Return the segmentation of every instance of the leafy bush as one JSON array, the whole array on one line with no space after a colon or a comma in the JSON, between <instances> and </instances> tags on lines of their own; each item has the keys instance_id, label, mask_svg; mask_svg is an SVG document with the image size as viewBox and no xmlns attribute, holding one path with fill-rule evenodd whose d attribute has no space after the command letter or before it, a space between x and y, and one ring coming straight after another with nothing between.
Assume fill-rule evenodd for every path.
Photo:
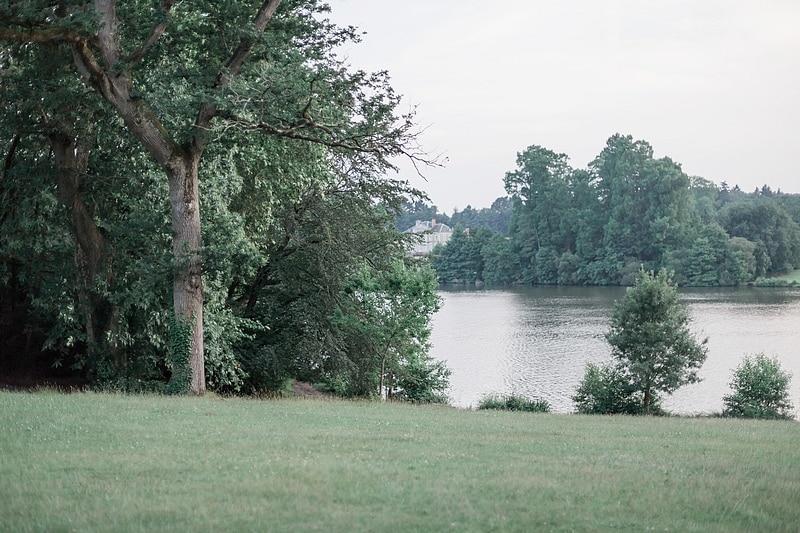
<instances>
[{"instance_id":1,"label":"leafy bush","mask_svg":"<svg viewBox=\"0 0 800 533\"><path fill-rule=\"evenodd\" d=\"M445 392L449 385L449 378L451 371L442 361L434 361L426 352L409 358L402 367L402 372L398 377L399 392L392 397L396 399L401 399L415 403L431 403L448 404L448 399Z\"/></svg>"},{"instance_id":2,"label":"leafy bush","mask_svg":"<svg viewBox=\"0 0 800 533\"><path fill-rule=\"evenodd\" d=\"M636 415L646 413L643 404L643 393L637 390L630 382L621 366L609 363L598 365L590 363L586 368L584 376L572 400L576 405L577 412L583 414L625 414ZM659 404L659 397L654 393L651 399L650 414L662 414Z\"/></svg>"},{"instance_id":3,"label":"leafy bush","mask_svg":"<svg viewBox=\"0 0 800 533\"><path fill-rule=\"evenodd\" d=\"M264 331L264 327L256 321L236 317L231 310L220 305L215 302L205 302L204 318L205 368L207 386L209 390L222 393L240 393L249 377L240 359L238 350L249 345L254 336L246 331Z\"/></svg>"},{"instance_id":4,"label":"leafy bush","mask_svg":"<svg viewBox=\"0 0 800 533\"><path fill-rule=\"evenodd\" d=\"M517 395L512 394L507 396L499 395L490 395L483 398L478 405L478 410L497 410L520 411L545 413L550 412L550 404L545 400L536 398L530 399Z\"/></svg>"},{"instance_id":5,"label":"leafy bush","mask_svg":"<svg viewBox=\"0 0 800 533\"><path fill-rule=\"evenodd\" d=\"M449 384L450 372L442 362L435 361L429 354L430 318L439 307L440 300L436 292L437 281L435 273L423 263L396 260L380 271L365 263L344 284L331 321L333 333L342 341L323 363L327 375L322 378L341 388L341 393L347 396L373 397L377 395L419 403L446 403L445 392Z\"/></svg>"},{"instance_id":6,"label":"leafy bush","mask_svg":"<svg viewBox=\"0 0 800 533\"><path fill-rule=\"evenodd\" d=\"M723 397L724 407L723 416L769 419L794 419L792 412L793 407L789 399L789 385L791 378L791 373L782 370L777 358L768 358L762 352L752 357L746 356L741 363L735 370L730 385L733 393Z\"/></svg>"},{"instance_id":7,"label":"leafy bush","mask_svg":"<svg viewBox=\"0 0 800 533\"><path fill-rule=\"evenodd\" d=\"M789 280L778 278L770 278L760 277L755 280L756 281L752 284L757 287L768 287L772 288L779 287L797 287L797 280Z\"/></svg>"}]
</instances>

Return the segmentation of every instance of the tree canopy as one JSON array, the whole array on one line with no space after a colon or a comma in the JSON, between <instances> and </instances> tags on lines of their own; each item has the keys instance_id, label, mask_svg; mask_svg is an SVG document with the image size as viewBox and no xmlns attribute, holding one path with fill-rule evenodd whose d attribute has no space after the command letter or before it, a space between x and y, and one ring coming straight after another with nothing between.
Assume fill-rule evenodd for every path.
<instances>
[{"instance_id":1,"label":"tree canopy","mask_svg":"<svg viewBox=\"0 0 800 533\"><path fill-rule=\"evenodd\" d=\"M503 181L509 198L497 200L512 206L506 245L495 239L484 255L493 258L482 262L484 270L476 272L473 278L509 283L604 285L632 285L640 268L658 270L664 268L675 271L675 279L680 285L731 286L746 284L800 267L800 196L772 191L767 185L749 194L723 183L719 187L703 178L685 175L680 164L667 157L656 158L651 144L628 135L611 135L602 151L584 170L570 167L567 156L534 144L517 154L517 169L507 172ZM439 272L442 282L454 279L449 271ZM438 254L443 258L452 254L445 249ZM473 230L477 225L463 224ZM456 240L453 247L463 246Z\"/></svg>"},{"instance_id":2,"label":"tree canopy","mask_svg":"<svg viewBox=\"0 0 800 533\"><path fill-rule=\"evenodd\" d=\"M392 217L402 204L425 198L405 182L385 178L394 155L428 163L417 144L413 114L397 113L399 99L386 74L353 70L335 54L339 45L359 40L355 28L334 26L326 17L327 5L315 0L268 0L258 5L242 1L189 3L138 1L50 2L38 1L0 5L0 140L4 145L0 263L4 310L15 327L31 335L4 339L35 352L34 343L53 350L55 363L76 367L86 379L124 387L170 380L170 390L202 393L207 385L224 390L257 390L273 387L290 375L322 375L351 356L350 343L332 319L348 296L346 289L364 268L378 279L404 259L406 238L392 227Z\"/></svg>"}]
</instances>

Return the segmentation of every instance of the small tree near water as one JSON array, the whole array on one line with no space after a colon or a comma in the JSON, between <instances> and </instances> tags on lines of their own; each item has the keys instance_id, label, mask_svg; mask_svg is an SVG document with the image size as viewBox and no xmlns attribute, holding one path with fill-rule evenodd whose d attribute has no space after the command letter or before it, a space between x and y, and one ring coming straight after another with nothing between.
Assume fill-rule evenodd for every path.
<instances>
[{"instance_id":1,"label":"small tree near water","mask_svg":"<svg viewBox=\"0 0 800 533\"><path fill-rule=\"evenodd\" d=\"M789 399L789 386L792 374L782 370L777 358L769 358L761 352L753 357L745 357L742 362L735 370L730 385L733 393L723 397L724 406L723 415L727 416L747 418L782 419L793 419L792 405Z\"/></svg>"},{"instance_id":2,"label":"small tree near water","mask_svg":"<svg viewBox=\"0 0 800 533\"><path fill-rule=\"evenodd\" d=\"M606 335L619 370L632 391L641 392L643 413L651 413L654 406L654 397L659 392L670 394L682 385L700 381L697 372L705 360L707 352L707 338L699 342L688 329L689 320L686 310L680 302L677 288L672 279L672 275L663 270L657 273L641 270L633 287L628 288L622 301L617 303L611 322L611 330Z\"/></svg>"}]
</instances>

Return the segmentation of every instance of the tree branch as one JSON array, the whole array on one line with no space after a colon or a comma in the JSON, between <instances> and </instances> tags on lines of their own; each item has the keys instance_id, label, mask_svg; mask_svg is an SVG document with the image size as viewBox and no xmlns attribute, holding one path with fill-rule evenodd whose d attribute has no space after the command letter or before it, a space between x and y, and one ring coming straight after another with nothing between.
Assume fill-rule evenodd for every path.
<instances>
[{"instance_id":1,"label":"tree branch","mask_svg":"<svg viewBox=\"0 0 800 533\"><path fill-rule=\"evenodd\" d=\"M151 46L160 39L167 27L169 22L168 16L171 10L172 4L172 0L164 0L162 6L162 11L164 20L152 28L151 32L141 45L127 60L127 68L129 70L136 66L144 57Z\"/></svg>"},{"instance_id":2,"label":"tree branch","mask_svg":"<svg viewBox=\"0 0 800 533\"><path fill-rule=\"evenodd\" d=\"M345 136L337 138L335 129L328 125L317 123L310 119L304 119L291 126L278 126L264 122L255 123L238 119L234 116L225 117L231 124L244 130L256 131L291 139L309 142L331 148L338 148L343 150L376 156L381 162L391 168L397 168L387 161L387 157L396 156L403 156L410 160L418 175L425 178L418 166L419 162L427 166L442 166L438 158L428 159L425 154L406 147L401 143L378 136L371 136L367 134ZM324 135L313 135L314 131L324 133Z\"/></svg>"},{"instance_id":3,"label":"tree branch","mask_svg":"<svg viewBox=\"0 0 800 533\"><path fill-rule=\"evenodd\" d=\"M287 138L311 142L334 148L340 148L365 153L383 154L383 150L376 146L365 146L360 137L354 136L338 139L334 138L334 133L330 127L310 121L302 120L296 126L282 127L266 123L237 122L238 126L245 130L258 131ZM327 139L307 133L314 130L320 130L332 137Z\"/></svg>"},{"instance_id":4,"label":"tree branch","mask_svg":"<svg viewBox=\"0 0 800 533\"><path fill-rule=\"evenodd\" d=\"M15 133L13 138L8 152L5 159L3 167L2 176L4 179L7 178L9 170L12 168L14 158L21 139L20 133Z\"/></svg>"},{"instance_id":5,"label":"tree branch","mask_svg":"<svg viewBox=\"0 0 800 533\"><path fill-rule=\"evenodd\" d=\"M213 88L218 89L228 84L232 78L238 75L245 60L252 50L255 44L255 40L245 38L241 42L223 70L219 71ZM201 107L195 122L196 132L193 146L196 153L202 152L208 139L208 132L211 122L218 112L217 106L212 102L205 102ZM253 29L259 33L263 32L267 24L271 20L282 0L265 0L253 21Z\"/></svg>"},{"instance_id":6,"label":"tree branch","mask_svg":"<svg viewBox=\"0 0 800 533\"><path fill-rule=\"evenodd\" d=\"M0 39L8 40L19 43L34 43L39 44L59 42L64 43L70 42L72 43L85 42L86 38L78 33L74 31L64 28L59 28L41 29L22 31L0 26Z\"/></svg>"},{"instance_id":7,"label":"tree branch","mask_svg":"<svg viewBox=\"0 0 800 533\"><path fill-rule=\"evenodd\" d=\"M161 165L167 165L177 149L175 144L161 123L143 101L132 98L128 89L129 79L125 76L119 76L109 77L87 45L82 42L72 44L73 57L76 65L87 84L99 92L114 108L133 134L156 160Z\"/></svg>"},{"instance_id":8,"label":"tree branch","mask_svg":"<svg viewBox=\"0 0 800 533\"><path fill-rule=\"evenodd\" d=\"M215 87L220 87L228 83L230 79L238 74L244 61L251 51L255 43L253 39L243 39L226 66L226 71L220 72ZM267 24L274 15L282 0L266 0L253 20L253 29L259 33L263 32Z\"/></svg>"}]
</instances>

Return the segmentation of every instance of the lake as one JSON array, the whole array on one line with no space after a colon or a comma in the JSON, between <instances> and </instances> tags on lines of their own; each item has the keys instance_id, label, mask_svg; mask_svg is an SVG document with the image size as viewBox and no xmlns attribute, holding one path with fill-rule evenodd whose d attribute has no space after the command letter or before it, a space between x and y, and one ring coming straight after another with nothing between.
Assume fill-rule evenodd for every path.
<instances>
[{"instance_id":1,"label":"lake","mask_svg":"<svg viewBox=\"0 0 800 533\"><path fill-rule=\"evenodd\" d=\"M554 412L573 412L571 397L583 376L585 365L590 362L600 363L610 359L611 349L603 337L609 328L615 301L623 297L625 289L618 287L568 287L537 286L489 289L443 288L439 292L444 304L432 319L431 356L445 362L452 372L448 394L454 406L473 407L487 394L515 394L546 399ZM708 356L700 372L703 382L682 387L672 395L664 397L663 406L673 413L692 414L722 411L722 397L730 392L729 384L733 371L744 356L761 352L778 358L783 369L792 372L791 399L797 412L800 402L800 289L743 287L739 288L701 288L681 289L680 293L691 318L691 329L698 338L708 337Z\"/></svg>"}]
</instances>

